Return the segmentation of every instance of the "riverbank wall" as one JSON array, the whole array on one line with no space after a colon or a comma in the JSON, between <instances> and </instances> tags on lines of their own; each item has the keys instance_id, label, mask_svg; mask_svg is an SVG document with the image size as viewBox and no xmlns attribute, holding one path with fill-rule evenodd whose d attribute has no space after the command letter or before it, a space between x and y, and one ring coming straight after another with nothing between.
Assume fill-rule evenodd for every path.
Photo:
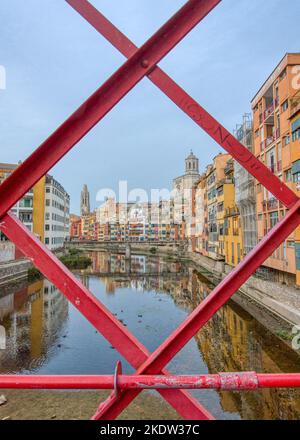
<instances>
[{"instance_id":1,"label":"riverbank wall","mask_svg":"<svg viewBox=\"0 0 300 440\"><path fill-rule=\"evenodd\" d=\"M34 266L31 261L25 258L13 259L11 258L15 255L12 247L9 243L5 248L2 246L1 250L3 251L1 255L6 257L7 261L3 258L0 262L0 295L7 290L3 289L8 285L20 282L28 279L28 270ZM54 254L59 257L63 255L64 251L63 249L60 249L54 252Z\"/></svg>"}]
</instances>

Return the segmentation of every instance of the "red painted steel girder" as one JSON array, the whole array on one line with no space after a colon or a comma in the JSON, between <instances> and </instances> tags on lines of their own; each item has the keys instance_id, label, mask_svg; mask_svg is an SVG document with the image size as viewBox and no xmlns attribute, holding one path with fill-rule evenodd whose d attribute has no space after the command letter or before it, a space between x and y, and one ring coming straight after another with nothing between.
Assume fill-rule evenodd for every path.
<instances>
[{"instance_id":1,"label":"red painted steel girder","mask_svg":"<svg viewBox=\"0 0 300 440\"><path fill-rule=\"evenodd\" d=\"M0 216L5 215L4 221L2 222L1 226L5 228L10 225L8 229L4 231L8 237L10 233L15 237L11 240L15 242L19 240L24 247L24 249L20 246L19 246L23 251L26 255L33 259L36 259L36 266L38 267L39 262L38 259L40 258L44 261L41 263L43 267L41 270L44 274L49 273L54 279L56 275L63 278L65 275L69 281L70 277L70 273L66 270L65 274L64 271L55 264L55 257L49 252L50 259L45 258L45 254L47 253L47 249L40 244L31 233L25 230L25 226L22 234L22 224L18 224L18 221L10 214L4 215L9 205L8 201L10 200L8 195L6 199L6 210L5 208L5 203L0 204ZM194 317L195 311L179 328L176 332L182 331L182 335L178 339L178 344L172 339L174 335L173 333L164 344L149 357L145 363L138 370L151 370L151 368L156 368L161 363L165 362L169 355L174 356L180 349L181 344L185 345L184 338L188 338L188 335L196 329L194 320L195 316ZM263 258L267 258L276 248L276 244L272 243L272 239L277 240L276 243L283 241L296 227L299 223L299 203L297 202L293 208L287 216L269 235L267 240L261 245L261 244L256 248L257 254L261 260L258 264L258 266L264 261ZM186 413L188 418L197 418L197 413L199 418L210 418L209 412L205 412L204 408L201 412L201 407L198 402L193 404L192 399L189 395L184 395L182 391L178 394L173 390L168 391L164 389L164 393L161 389L160 391L162 395L163 394L166 400L167 400L182 414ZM133 392L123 392L121 395L121 399L116 403L112 397L108 402L105 402L96 418L103 417L104 414L116 417L118 410L122 410L122 406L127 399L128 404L135 396L134 396ZM205 301L198 307L199 315L201 319L201 313L204 315L203 318L208 320L210 316L209 316L214 307L220 307L223 305L217 301L218 299L216 294L218 290L220 296L221 301L226 301L226 296L222 290L218 288L206 299L211 299L211 301ZM7 179L10 183L11 187L7 186L6 185L6 189L12 188L11 189L17 192L18 191L17 184L22 185L22 172L20 172L20 168L22 171L22 166L17 170L13 173L14 179L12 178ZM64 134L63 138L65 138L66 133L69 137L69 138L67 143L63 145L63 147L60 151L61 157L67 152L66 150L62 155L63 149L71 148L70 143L72 133L62 130L63 125L56 133L59 132ZM86 130L92 120L88 120L88 124L86 125L87 120L81 114L76 112L76 117L83 119L80 121L79 128L76 124L72 127L79 129L81 124ZM148 72L148 59L146 59L144 52L144 58L141 58L140 60L142 67L146 69L146 74L149 73L156 63L155 64L154 60ZM38 165L37 157L33 154L28 160L27 165L31 165L25 174L29 171L34 171L31 166ZM251 273L247 275L247 268L242 265L246 262L247 258L241 265L236 268L237 272L239 271L239 267L242 266L242 269L240 273L242 280L244 275L246 278L251 275ZM96 98L97 92L89 99L89 111L91 110L91 106L95 105L99 103ZM236 278L234 276L230 281L228 287L236 286L236 291L240 286L237 282ZM69 283L65 282L63 287L66 294L72 295L72 292L68 290L68 284ZM190 7L192 3L193 5L190 11L192 15L192 9L196 7L196 1L191 0L187 3ZM58 143L49 143L48 147L54 146L59 148L59 142L61 139L57 138ZM81 305L81 299L78 297L75 302L76 307ZM81 290L79 289L80 294L85 300L85 294L83 286ZM134 78L135 68L136 66L137 70L139 66L133 65L131 73L132 73ZM58 156L56 150L54 156L57 162L60 158L58 153ZM249 261L252 265L253 272L255 264L250 257ZM224 288L226 284L227 280L224 280L219 287L221 286ZM24 189L24 192L19 198L28 190L23 187L21 191L19 188L19 193L23 191ZM122 80L121 76L116 75L119 71L115 74L120 83ZM198 122L200 126L203 125L203 120L201 124L195 119L199 119L198 118L197 114L194 118L196 122ZM291 200L290 203L286 203L286 206L290 207L294 204ZM71 117L66 124L67 125L74 122ZM83 113L87 114L86 110L83 105L81 108ZM128 62L130 65L130 60L135 57L138 52L141 56L140 49ZM97 115L92 111L89 115L94 117ZM226 135L222 140L228 144ZM191 399L187 402L191 404L186 408L186 403L187 399ZM192 112L194 111L188 103L189 111ZM118 93L112 97L116 100L118 97ZM113 328L112 324L108 318L108 322L111 328ZM46 266L47 263L51 263L49 270ZM0 195L2 196L1 190L3 189L3 184L0 188ZM235 147L240 151L240 144ZM216 127L215 128L217 132L220 128L220 126ZM40 159L43 160L43 155L40 154ZM124 88L121 87L120 90L123 90L125 96ZM188 7L186 4L186 8L185 12L187 12ZM41 165L40 170L43 170L43 165ZM53 283L57 286L57 280ZM223 137L221 128L221 132L220 136ZM292 228L289 233L289 226ZM180 12L182 12L185 7L183 7ZM128 73L125 68L124 73ZM29 189L33 184L33 183L27 188ZM110 86L107 90L111 91ZM85 134L83 129L82 136ZM177 30L173 28L174 33ZM201 307L204 303L204 306L201 310ZM217 123L213 118L212 121ZM179 21L178 13L175 17L177 16ZM47 152L47 148L46 148L44 152ZM294 201L298 200L298 198L294 199ZM290 220L291 224L287 224ZM94 297L88 292L92 298ZM51 149L48 153L51 154ZM23 170L23 177L24 175L24 168ZM40 179L37 177L36 181ZM2 197L1 202L4 201ZM23 241L21 235L19 234L23 235ZM185 400L183 396L187 397ZM182 19L183 15L179 18ZM121 95L119 98L120 100L122 96ZM41 153L40 148L38 151ZM110 105L112 102L110 99ZM54 141L53 137L51 141ZM215 295L215 298L211 298ZM159 355L161 350L161 356ZM177 397L178 395L178 402L176 397ZM151 54L151 50L149 49L149 50ZM26 236L26 231L28 233ZM117 404L119 406L117 409ZM175 34L178 36L178 33ZM106 110L109 111L109 108ZM1 208L3 209L1 212Z\"/></svg>"},{"instance_id":2,"label":"red painted steel girder","mask_svg":"<svg viewBox=\"0 0 300 440\"><path fill-rule=\"evenodd\" d=\"M94 126L121 98L145 76L163 56L167 53L202 19L218 4L220 0L189 0L177 13L99 89L52 135L0 186L0 217L5 216L0 223L6 227L10 224L15 226L15 233L11 235L8 227L5 232L8 237L16 243L16 231L22 234L20 226L15 221L14 217L4 213L22 196ZM168 391L163 393L165 398L184 416L198 418L211 419L212 417L196 400L187 394L182 392L176 395ZM39 266L38 261L44 261L46 248L37 246L37 242L32 234L27 234L27 242L23 240L23 251L25 255L32 259L43 274L57 286L56 278L52 273L48 276L49 271L46 265ZM64 274L54 263L56 277L66 276L67 282L64 283L66 288L70 279L72 285L71 274L67 270ZM85 297L84 290L77 290ZM29 247L34 244L34 251ZM53 256L52 263L56 260ZM25 236L27 231L23 229ZM111 324L109 316L107 320ZM47 253L49 258L51 253ZM63 292L69 290L65 288Z\"/></svg>"},{"instance_id":3,"label":"red painted steel girder","mask_svg":"<svg viewBox=\"0 0 300 440\"><path fill-rule=\"evenodd\" d=\"M174 332L158 347L141 367L136 372L137 375L146 374L155 374L168 363L209 320L239 289L244 283L276 249L296 228L300 223L300 200L287 214L269 233L245 258L200 304ZM124 410L135 397L139 394L140 390L134 390L121 393L120 397L117 400L113 394L104 402L100 406L93 419L99 420L114 419Z\"/></svg>"},{"instance_id":4,"label":"red painted steel girder","mask_svg":"<svg viewBox=\"0 0 300 440\"><path fill-rule=\"evenodd\" d=\"M244 372L240 373L225 373L198 375L163 376L155 375L119 375L117 385L119 390L144 389L211 389L227 391L237 391L254 390L262 388L300 388L300 374L258 374L255 372ZM24 375L0 375L0 389L114 389L115 385L115 375L91 375L87 376L79 375L69 375L47 376L36 375L32 376Z\"/></svg>"},{"instance_id":5,"label":"red painted steel girder","mask_svg":"<svg viewBox=\"0 0 300 440\"><path fill-rule=\"evenodd\" d=\"M30 156L0 185L0 218L4 216L29 189L43 176L99 122L131 89L148 74L159 61L163 58L222 0L190 0L137 51L72 115Z\"/></svg>"},{"instance_id":6,"label":"red painted steel girder","mask_svg":"<svg viewBox=\"0 0 300 440\"><path fill-rule=\"evenodd\" d=\"M22 222L9 212L1 221L1 229L10 240L14 242L19 249L24 253L43 274L46 278L56 286L65 296L82 314L118 351L134 368L138 368L149 357L150 353L118 320L103 304L92 295L89 291L60 261L53 253L34 236ZM203 420L212 420L213 416L192 396L182 390L157 390L171 406L185 418L191 418ZM169 373L165 370L160 370L164 375Z\"/></svg>"},{"instance_id":7,"label":"red painted steel girder","mask_svg":"<svg viewBox=\"0 0 300 440\"><path fill-rule=\"evenodd\" d=\"M287 207L290 208L297 202L298 198L294 192L283 182L276 176L227 130L215 119L159 67L155 66L147 75L149 79L185 113L199 126L222 147L238 161L244 168L256 178L279 200ZM127 58L132 57L138 49L133 43L87 0L65 0L103 36Z\"/></svg>"}]
</instances>

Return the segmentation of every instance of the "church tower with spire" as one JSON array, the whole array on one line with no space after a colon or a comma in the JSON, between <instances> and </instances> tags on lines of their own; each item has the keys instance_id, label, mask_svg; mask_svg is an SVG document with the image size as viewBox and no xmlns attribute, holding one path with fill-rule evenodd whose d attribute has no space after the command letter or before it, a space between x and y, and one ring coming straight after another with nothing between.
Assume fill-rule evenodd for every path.
<instances>
[{"instance_id":1,"label":"church tower with spire","mask_svg":"<svg viewBox=\"0 0 300 440\"><path fill-rule=\"evenodd\" d=\"M81 193L81 201L80 206L81 216L85 215L90 214L90 196L87 185L85 184Z\"/></svg>"}]
</instances>

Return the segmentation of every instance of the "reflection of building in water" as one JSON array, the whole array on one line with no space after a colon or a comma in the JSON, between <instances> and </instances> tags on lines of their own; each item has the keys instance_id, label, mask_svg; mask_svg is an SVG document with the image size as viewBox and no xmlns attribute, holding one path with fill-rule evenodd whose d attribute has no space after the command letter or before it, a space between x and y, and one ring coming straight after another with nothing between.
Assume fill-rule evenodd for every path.
<instances>
[{"instance_id":1,"label":"reflection of building in water","mask_svg":"<svg viewBox=\"0 0 300 440\"><path fill-rule=\"evenodd\" d=\"M242 371L254 371L268 373L276 372L281 373L287 372L279 357L280 349L278 345L282 343L270 334L244 310L234 304L230 303L219 311L196 336L196 340L203 355L210 373ZM220 392L221 401L224 411L239 412L246 419L298 419L300 415L300 392L296 390L261 390L253 392ZM197 303L204 299L208 293L206 285L194 274L189 286L196 291L190 293L193 298L198 297ZM291 365L295 364L295 372L300 365L299 357L290 349ZM293 400L293 406L289 403Z\"/></svg>"},{"instance_id":2,"label":"reflection of building in water","mask_svg":"<svg viewBox=\"0 0 300 440\"><path fill-rule=\"evenodd\" d=\"M0 299L0 325L4 326L6 333L6 350L0 352L0 371L3 373L24 370L32 368L43 361L43 359L50 347L55 341L68 313L68 301L47 281L39 280L26 288Z\"/></svg>"},{"instance_id":3,"label":"reflection of building in water","mask_svg":"<svg viewBox=\"0 0 300 440\"><path fill-rule=\"evenodd\" d=\"M68 315L68 300L59 292L55 286L51 284L48 280L44 280L44 327L45 337L47 337L46 344L47 345L54 342L58 334L66 320Z\"/></svg>"}]
</instances>

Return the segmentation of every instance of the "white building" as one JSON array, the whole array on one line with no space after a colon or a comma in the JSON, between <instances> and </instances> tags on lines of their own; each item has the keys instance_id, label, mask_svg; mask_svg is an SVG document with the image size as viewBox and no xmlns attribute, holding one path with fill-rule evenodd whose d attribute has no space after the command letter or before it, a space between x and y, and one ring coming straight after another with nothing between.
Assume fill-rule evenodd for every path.
<instances>
[{"instance_id":1,"label":"white building","mask_svg":"<svg viewBox=\"0 0 300 440\"><path fill-rule=\"evenodd\" d=\"M45 190L45 244L52 250L57 249L63 246L65 240L70 239L70 197L63 187L51 176L47 175L46 177Z\"/></svg>"},{"instance_id":2,"label":"white building","mask_svg":"<svg viewBox=\"0 0 300 440\"><path fill-rule=\"evenodd\" d=\"M197 157L191 151L190 155L185 159L185 175L178 177L173 180L173 188L174 210L174 223L180 224L184 221L189 225L192 220L192 202L193 188L195 184L200 178L199 169L199 161Z\"/></svg>"},{"instance_id":3,"label":"white building","mask_svg":"<svg viewBox=\"0 0 300 440\"><path fill-rule=\"evenodd\" d=\"M32 233L33 231L33 199L34 195L33 190L29 190L26 194L11 210L13 214L21 220ZM0 163L0 184L19 166L16 164L8 164ZM0 241L2 236L4 238L0 231Z\"/></svg>"}]
</instances>

